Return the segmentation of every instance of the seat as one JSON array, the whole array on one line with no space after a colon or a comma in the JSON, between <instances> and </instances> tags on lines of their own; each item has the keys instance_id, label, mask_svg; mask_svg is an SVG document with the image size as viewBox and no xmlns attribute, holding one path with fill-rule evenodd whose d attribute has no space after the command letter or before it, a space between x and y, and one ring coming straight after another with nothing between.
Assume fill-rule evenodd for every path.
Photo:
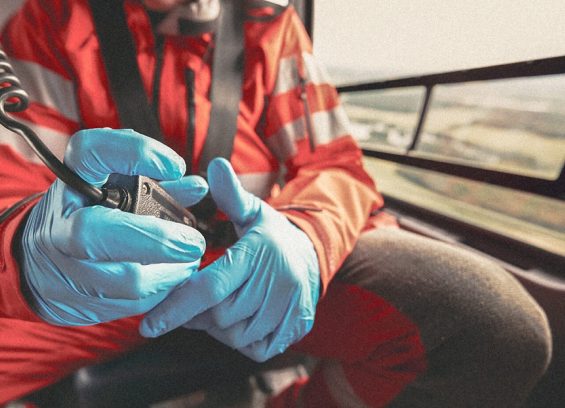
<instances>
[{"instance_id":1,"label":"seat","mask_svg":"<svg viewBox=\"0 0 565 408\"><path fill-rule=\"evenodd\" d=\"M220 343L203 332L178 329L118 358L95 365L84 367L58 383L38 391L22 400L34 403L40 408L59 407L101 408L108 407L142 407L162 401L173 399L200 390L221 387L231 390L243 390L248 384L249 377L266 371L308 364L307 357L289 352L263 363L257 363L250 359ZM260 382L262 376L258 375L259 385L265 392L269 392L268 385Z\"/></svg>"}]
</instances>

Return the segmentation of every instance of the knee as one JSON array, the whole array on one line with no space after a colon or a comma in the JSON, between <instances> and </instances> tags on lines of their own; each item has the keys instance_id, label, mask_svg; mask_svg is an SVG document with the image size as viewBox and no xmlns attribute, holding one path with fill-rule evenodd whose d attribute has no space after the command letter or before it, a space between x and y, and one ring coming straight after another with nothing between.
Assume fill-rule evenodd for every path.
<instances>
[{"instance_id":1,"label":"knee","mask_svg":"<svg viewBox=\"0 0 565 408\"><path fill-rule=\"evenodd\" d=\"M517 304L512 305L513 310L509 313L511 317L507 319L503 318L500 324L503 328L502 333L506 340L502 346L513 351L513 357L510 365L516 370L522 370L533 384L544 374L548 367L552 356L552 339L551 332L546 315L538 304L529 295L525 295L520 302L521 309Z\"/></svg>"},{"instance_id":2,"label":"knee","mask_svg":"<svg viewBox=\"0 0 565 408\"><path fill-rule=\"evenodd\" d=\"M431 372L444 380L447 375L455 385L441 395L453 405L458 398L468 401L468 406L479 406L490 407L503 406L514 407L520 406L546 371L550 361L552 352L552 339L547 319L544 312L524 289L513 282L507 290L512 294L493 290L485 301L473 308L472 315L460 316L459 330L454 332L429 355Z\"/></svg>"},{"instance_id":3,"label":"knee","mask_svg":"<svg viewBox=\"0 0 565 408\"><path fill-rule=\"evenodd\" d=\"M551 359L552 351L552 339L550 327L545 313L535 300L513 276L498 265L484 258L469 255L467 258L461 257L456 267L468 280L460 284L454 291L459 303L454 308L459 311L459 315L462 319L463 330L476 340L475 346L484 359L483 367L496 373L515 373L515 379L535 383L545 372ZM498 365L498 369L492 370L494 365Z\"/></svg>"},{"instance_id":4,"label":"knee","mask_svg":"<svg viewBox=\"0 0 565 408\"><path fill-rule=\"evenodd\" d=\"M524 393L523 399L544 374L548 367L552 354L552 338L550 328L545 314L541 308L529 294L521 287L516 284L508 288L513 294L508 297L501 295L503 302L493 302L485 311L485 315L474 331L479 332L478 339L482 353L482 371L485 376L490 377L494 384L506 387L508 391L517 394Z\"/></svg>"}]
</instances>

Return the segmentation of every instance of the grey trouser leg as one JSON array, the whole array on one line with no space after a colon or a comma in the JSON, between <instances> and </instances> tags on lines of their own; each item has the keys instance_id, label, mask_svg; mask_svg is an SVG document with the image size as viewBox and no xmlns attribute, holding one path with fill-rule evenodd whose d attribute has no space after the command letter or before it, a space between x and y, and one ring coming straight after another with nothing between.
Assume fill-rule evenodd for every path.
<instances>
[{"instance_id":1,"label":"grey trouser leg","mask_svg":"<svg viewBox=\"0 0 565 408\"><path fill-rule=\"evenodd\" d=\"M551 338L548 324L544 313L534 300L513 277L491 261L461 249L394 228L382 228L362 235L352 254L348 257L335 279L339 282L360 286L386 300L418 326L426 354L427 369L403 389L390 405L394 407L512 407L519 406L547 368L551 354Z\"/></svg>"}]
</instances>

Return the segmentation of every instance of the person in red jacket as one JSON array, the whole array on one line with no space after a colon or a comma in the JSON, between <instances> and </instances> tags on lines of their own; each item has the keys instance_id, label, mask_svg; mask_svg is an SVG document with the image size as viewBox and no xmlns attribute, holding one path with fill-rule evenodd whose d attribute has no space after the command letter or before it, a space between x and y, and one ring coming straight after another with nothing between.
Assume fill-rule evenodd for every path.
<instances>
[{"instance_id":1,"label":"person in red jacket","mask_svg":"<svg viewBox=\"0 0 565 408\"><path fill-rule=\"evenodd\" d=\"M124 0L123 4L143 86L157 116L165 145L122 126L103 61L88 0L28 1L11 19L1 37L2 45L31 99L30 107L17 117L36 131L53 152L86 181L101 187L112 173L141 174L153 177L183 205L195 205L209 190L220 211L234 224L238 240L227 248L206 248L202 235L193 228L159 219L86 204L83 197L56 179L17 135L0 130L0 210L5 210L0 225L0 404L55 382L82 366L105 360L180 326L204 331L255 360L263 361L291 347L321 358L311 378L298 381L272 402L281 406L493 406L519 406L548 366L552 341L544 313L513 277L489 261L456 248L400 230L381 209L384 201L362 165L362 155L351 134L335 89L312 55L312 45L292 5L275 15L267 5L246 20L242 92L233 149L229 160L215 158L205 170L200 162L209 126L214 37L211 27L221 9L220 1ZM207 181L193 174L207 174Z\"/></svg>"}]
</instances>

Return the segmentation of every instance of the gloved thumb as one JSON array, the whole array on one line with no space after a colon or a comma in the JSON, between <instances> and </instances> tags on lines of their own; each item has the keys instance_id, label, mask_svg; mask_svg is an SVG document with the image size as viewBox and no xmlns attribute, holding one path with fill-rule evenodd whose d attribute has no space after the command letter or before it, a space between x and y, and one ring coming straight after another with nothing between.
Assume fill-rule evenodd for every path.
<instances>
[{"instance_id":1,"label":"gloved thumb","mask_svg":"<svg viewBox=\"0 0 565 408\"><path fill-rule=\"evenodd\" d=\"M244 189L236 175L230 163L226 160L222 158L215 158L210 163L207 170L208 182L212 196L219 209L226 214L233 223L240 227L244 227L255 219L260 209L261 200Z\"/></svg>"}]
</instances>

